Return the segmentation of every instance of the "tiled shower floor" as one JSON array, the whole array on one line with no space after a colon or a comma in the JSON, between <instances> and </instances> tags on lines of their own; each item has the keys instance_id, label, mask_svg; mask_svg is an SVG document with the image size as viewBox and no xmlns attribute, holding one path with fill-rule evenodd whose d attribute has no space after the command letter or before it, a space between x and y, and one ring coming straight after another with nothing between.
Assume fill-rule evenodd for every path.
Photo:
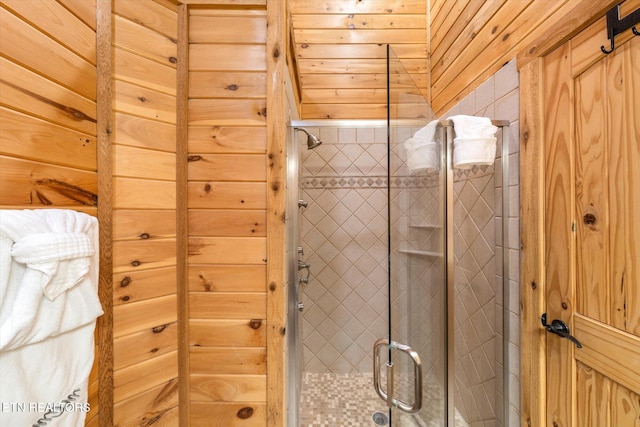
<instances>
[{"instance_id":1,"label":"tiled shower floor","mask_svg":"<svg viewBox=\"0 0 640 427\"><path fill-rule=\"evenodd\" d=\"M379 411L387 413L388 409L375 392L372 385L372 375L355 373L345 374L319 373L304 373L303 376L300 406L300 427L376 427L372 417L375 411Z\"/></svg>"},{"instance_id":2,"label":"tiled shower floor","mask_svg":"<svg viewBox=\"0 0 640 427\"><path fill-rule=\"evenodd\" d=\"M300 427L376 427L377 425L373 420L373 414L377 411L388 414L388 409L372 388L372 374L350 373L350 374L308 373L304 372L303 376L300 406ZM443 424L438 420L442 417L434 414L432 422L417 421L412 415L403 416L398 427L437 427ZM425 401L435 403L441 398L437 389L425 384L423 391L426 395ZM457 415L456 427L466 427L466 423ZM422 414L428 419L430 415L423 412L429 408L423 408Z\"/></svg>"}]
</instances>

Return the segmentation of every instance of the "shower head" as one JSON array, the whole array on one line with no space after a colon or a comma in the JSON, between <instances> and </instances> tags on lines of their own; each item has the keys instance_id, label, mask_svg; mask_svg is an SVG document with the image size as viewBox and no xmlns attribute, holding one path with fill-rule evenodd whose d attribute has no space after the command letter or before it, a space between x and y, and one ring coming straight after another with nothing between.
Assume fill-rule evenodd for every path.
<instances>
[{"instance_id":1,"label":"shower head","mask_svg":"<svg viewBox=\"0 0 640 427\"><path fill-rule=\"evenodd\" d=\"M301 128L293 128L296 130L304 132L307 136L307 148L309 149L313 149L322 144L322 141L316 136L306 131L305 129Z\"/></svg>"}]
</instances>

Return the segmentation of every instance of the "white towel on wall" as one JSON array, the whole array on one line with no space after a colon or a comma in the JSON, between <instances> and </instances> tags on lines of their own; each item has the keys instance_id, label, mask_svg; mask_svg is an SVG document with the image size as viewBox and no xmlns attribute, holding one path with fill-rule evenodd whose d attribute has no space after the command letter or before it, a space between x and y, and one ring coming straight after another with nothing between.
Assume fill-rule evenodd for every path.
<instances>
[{"instance_id":1,"label":"white towel on wall","mask_svg":"<svg viewBox=\"0 0 640 427\"><path fill-rule=\"evenodd\" d=\"M82 427L88 411L92 409L88 404L88 380L94 360L94 338L95 320L83 326L56 336L12 350L0 352L0 402L5 405L0 414L0 426Z\"/></svg>"},{"instance_id":2,"label":"white towel on wall","mask_svg":"<svg viewBox=\"0 0 640 427\"><path fill-rule=\"evenodd\" d=\"M425 170L433 170L438 168L439 164L437 149L437 145L434 139L436 128L439 122L438 120L433 120L425 126L416 131L413 136L403 143L407 153L407 166L410 172Z\"/></svg>"},{"instance_id":3,"label":"white towel on wall","mask_svg":"<svg viewBox=\"0 0 640 427\"><path fill-rule=\"evenodd\" d=\"M94 334L96 318L103 313L97 293L99 263L97 218L70 210L45 209L41 210L0 210L0 401L3 406L0 416L0 426L83 426L87 409L87 384L94 357Z\"/></svg>"},{"instance_id":4,"label":"white towel on wall","mask_svg":"<svg viewBox=\"0 0 640 427\"><path fill-rule=\"evenodd\" d=\"M57 335L94 321L102 312L97 292L99 259L98 254L98 230L97 219L89 215L69 210L44 209L40 210L0 210L0 266L2 270L0 277L0 351L13 349Z\"/></svg>"}]
</instances>

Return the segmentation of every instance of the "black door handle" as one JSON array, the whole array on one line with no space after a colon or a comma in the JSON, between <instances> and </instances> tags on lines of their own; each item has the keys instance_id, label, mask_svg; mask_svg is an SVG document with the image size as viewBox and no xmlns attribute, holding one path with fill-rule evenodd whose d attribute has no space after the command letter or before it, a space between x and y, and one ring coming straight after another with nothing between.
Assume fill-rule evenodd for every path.
<instances>
[{"instance_id":1,"label":"black door handle","mask_svg":"<svg viewBox=\"0 0 640 427\"><path fill-rule=\"evenodd\" d=\"M567 324L563 321L559 319L554 319L551 324L547 324L547 314L543 313L541 317L541 322L543 327L545 327L547 331L568 339L574 343L578 349L583 347L578 340L570 334L570 330Z\"/></svg>"}]
</instances>

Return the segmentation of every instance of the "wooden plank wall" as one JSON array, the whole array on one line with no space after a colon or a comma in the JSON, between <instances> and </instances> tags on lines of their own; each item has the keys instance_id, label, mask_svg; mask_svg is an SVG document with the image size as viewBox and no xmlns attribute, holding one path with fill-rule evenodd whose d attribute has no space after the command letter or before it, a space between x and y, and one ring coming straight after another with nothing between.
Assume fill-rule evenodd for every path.
<instances>
[{"instance_id":1,"label":"wooden plank wall","mask_svg":"<svg viewBox=\"0 0 640 427\"><path fill-rule=\"evenodd\" d=\"M427 0L389 0L351 1L337 0L325 2L316 2L301 0L290 0L290 4L295 58L301 91L302 119L386 119L387 84L386 69L386 44L390 43L401 61L403 70L396 76L396 84L411 88L421 88L423 97L428 98L427 21Z\"/></svg>"},{"instance_id":2,"label":"wooden plank wall","mask_svg":"<svg viewBox=\"0 0 640 427\"><path fill-rule=\"evenodd\" d=\"M80 2L47 0L1 0L0 9L0 209L60 208L77 210L97 216L97 190L98 184L96 134L96 28L95 1ZM85 418L88 425L97 425L99 408L98 401L98 375L96 358L90 377L89 392L90 411Z\"/></svg>"},{"instance_id":3,"label":"wooden plank wall","mask_svg":"<svg viewBox=\"0 0 640 427\"><path fill-rule=\"evenodd\" d=\"M430 12L431 20L430 37L431 57L432 107L438 115L443 114L508 62L515 58L517 54L560 22L566 20L566 28L576 28L574 20L583 15L585 6L596 7L601 4L603 8L608 6L609 1L577 0L539 1L531 0L508 1L504 0L431 0Z\"/></svg>"},{"instance_id":4,"label":"wooden plank wall","mask_svg":"<svg viewBox=\"0 0 640 427\"><path fill-rule=\"evenodd\" d=\"M189 19L188 179L188 217L189 239L188 274L189 289L190 401L191 425L224 426L236 425L263 426L267 424L266 327L266 143L267 139L266 116L266 9L262 7L239 8L221 6L217 8L191 8Z\"/></svg>"},{"instance_id":5,"label":"wooden plank wall","mask_svg":"<svg viewBox=\"0 0 640 427\"><path fill-rule=\"evenodd\" d=\"M112 32L114 120L113 139L113 315L114 359L113 422L117 426L144 425L160 422L164 425L178 425L178 352L176 246L176 116L177 6L151 0L114 0L113 5Z\"/></svg>"}]
</instances>

